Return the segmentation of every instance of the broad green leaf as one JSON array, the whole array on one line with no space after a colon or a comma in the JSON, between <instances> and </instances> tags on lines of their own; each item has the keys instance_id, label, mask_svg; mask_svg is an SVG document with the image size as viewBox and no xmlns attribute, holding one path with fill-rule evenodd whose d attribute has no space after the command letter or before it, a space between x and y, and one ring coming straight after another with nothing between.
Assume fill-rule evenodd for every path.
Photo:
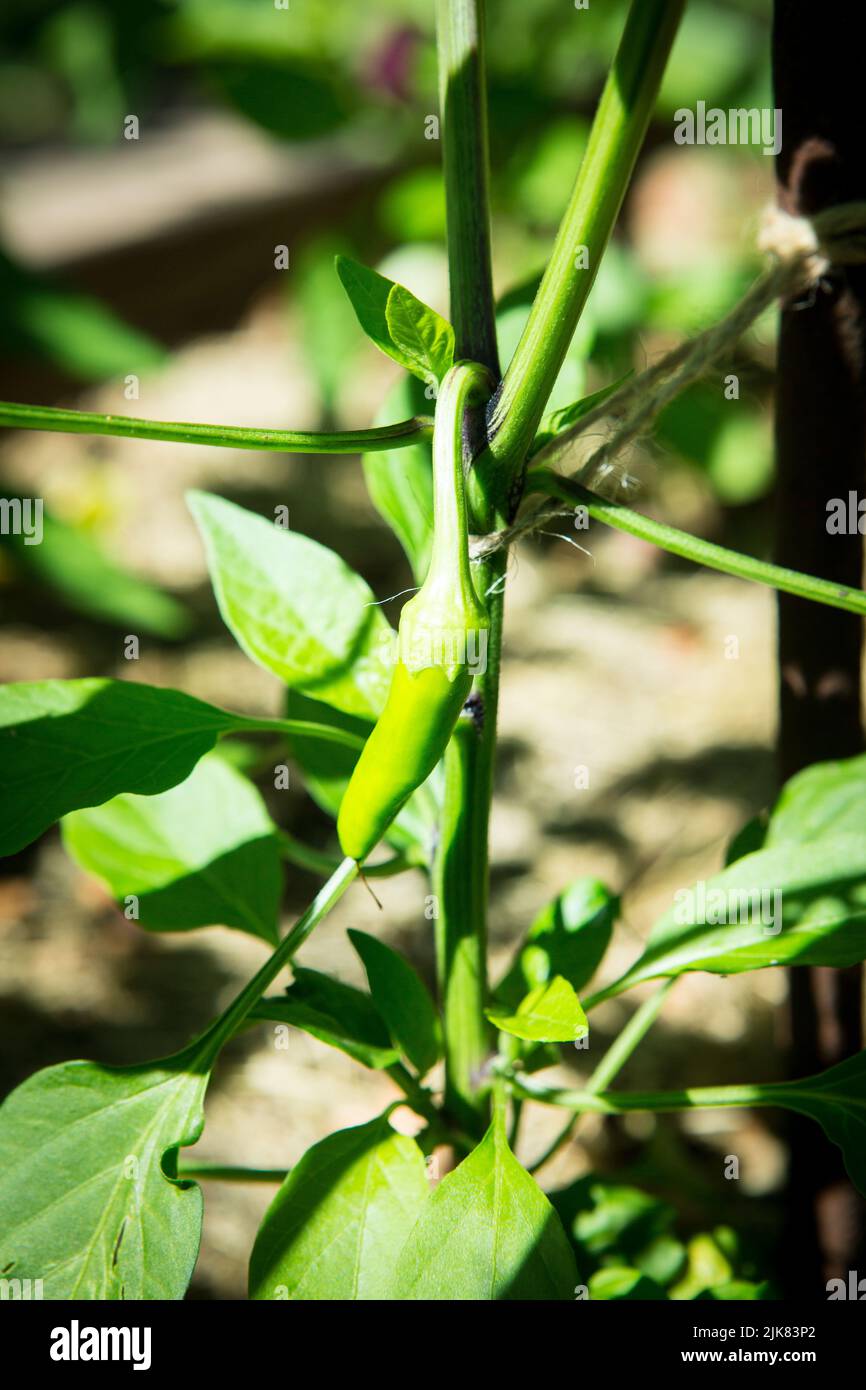
<instances>
[{"instance_id":1,"label":"broad green leaf","mask_svg":"<svg viewBox=\"0 0 866 1390\"><path fill-rule=\"evenodd\" d=\"M266 1214L255 1241L250 1264L250 1298L314 1301L383 1300L388 1298L396 1252L400 1249L429 1198L424 1157L415 1140L396 1133L383 1116L367 1124L335 1133L312 1147L288 1176Z\"/></svg>"},{"instance_id":2,"label":"broad green leaf","mask_svg":"<svg viewBox=\"0 0 866 1390\"><path fill-rule=\"evenodd\" d=\"M725 867L729 866L746 855L754 853L764 847L767 828L767 818L765 814L758 814L745 823L733 837L726 848L725 859Z\"/></svg>"},{"instance_id":3,"label":"broad green leaf","mask_svg":"<svg viewBox=\"0 0 866 1390\"><path fill-rule=\"evenodd\" d=\"M325 1043L341 1050L366 1066L379 1069L392 1065L399 1060L399 1054L391 1045L387 1028L370 996L362 991L317 971L295 966L293 983L284 995L261 1000L251 1013L251 1019L265 1020L298 1028Z\"/></svg>"},{"instance_id":4,"label":"broad green leaf","mask_svg":"<svg viewBox=\"0 0 866 1390\"><path fill-rule=\"evenodd\" d=\"M155 930L184 930L214 924L240 928L275 945L282 885L281 861L275 827L255 786L216 753L205 755L186 779L170 790L152 796L122 795L99 807L73 812L63 820L63 837L66 848L81 867L103 880L120 903L132 895L137 899L139 924Z\"/></svg>"},{"instance_id":5,"label":"broad green leaf","mask_svg":"<svg viewBox=\"0 0 866 1390\"><path fill-rule=\"evenodd\" d=\"M249 657L289 685L349 714L376 718L384 703L390 680L391 630L368 585L333 552L306 537L281 528L259 516L223 499L201 492L191 492L188 501L204 541L212 583L224 621Z\"/></svg>"},{"instance_id":6,"label":"broad green leaf","mask_svg":"<svg viewBox=\"0 0 866 1390\"><path fill-rule=\"evenodd\" d=\"M429 1198L398 1259L391 1298L426 1301L566 1300L573 1298L577 1277L574 1257L556 1212L538 1185L511 1153L501 1126L495 1123L475 1150L456 1169L445 1177Z\"/></svg>"},{"instance_id":7,"label":"broad green leaf","mask_svg":"<svg viewBox=\"0 0 866 1390\"><path fill-rule=\"evenodd\" d=\"M679 892L677 906L655 925L643 955L614 987L616 991L647 979L697 970L729 975L777 964L847 966L866 958L866 837L848 834L808 844L786 845L745 855L709 881Z\"/></svg>"},{"instance_id":8,"label":"broad green leaf","mask_svg":"<svg viewBox=\"0 0 866 1390\"><path fill-rule=\"evenodd\" d=\"M6 1277L44 1280L44 1297L55 1300L154 1300L183 1298L197 1258L202 1216L202 1195L196 1183L174 1180L177 1147L196 1143L203 1125L202 1103L209 1075L201 1050L194 1047L159 1062L116 1069L78 1060L41 1070L12 1092L0 1109L0 1268Z\"/></svg>"},{"instance_id":9,"label":"broad green leaf","mask_svg":"<svg viewBox=\"0 0 866 1390\"><path fill-rule=\"evenodd\" d=\"M599 1270L591 1276L589 1283L589 1295L591 1300L618 1301L660 1300L665 1298L664 1290L651 1278L640 1270L626 1267L610 1266Z\"/></svg>"},{"instance_id":10,"label":"broad green leaf","mask_svg":"<svg viewBox=\"0 0 866 1390\"><path fill-rule=\"evenodd\" d=\"M105 553L94 538L81 528L68 525L45 511L43 517L43 538L41 544L29 546L21 536L3 536L0 541L14 551L16 564L27 570L39 581L50 586L76 611L122 626L125 630L171 638L184 634L189 629L190 613L177 600L142 578L124 570Z\"/></svg>"},{"instance_id":11,"label":"broad green leaf","mask_svg":"<svg viewBox=\"0 0 866 1390\"><path fill-rule=\"evenodd\" d=\"M441 379L454 362L454 335L452 327L432 309L414 296L409 290L346 256L338 256L335 263L340 278L364 332L387 355L427 384Z\"/></svg>"},{"instance_id":12,"label":"broad green leaf","mask_svg":"<svg viewBox=\"0 0 866 1390\"><path fill-rule=\"evenodd\" d=\"M488 1018L499 1029L524 1040L538 1042L575 1042L588 1033L588 1025L584 1012L572 987L562 976L555 976L550 981L535 988L523 999L514 1015L501 1008L490 1008L485 1011Z\"/></svg>"},{"instance_id":13,"label":"broad green leaf","mask_svg":"<svg viewBox=\"0 0 866 1390\"><path fill-rule=\"evenodd\" d=\"M30 842L67 812L103 803L123 791L151 795L180 783L223 733L247 727L247 721L180 692L126 682L96 679L11 684L0 688L0 763L4 795L0 800L0 854L10 854Z\"/></svg>"},{"instance_id":14,"label":"broad green leaf","mask_svg":"<svg viewBox=\"0 0 866 1390\"><path fill-rule=\"evenodd\" d=\"M866 1051L862 1051L818 1075L801 1080L760 1087L766 1103L779 1105L812 1118L818 1122L829 1139L841 1148L846 1168L852 1181L861 1193L866 1197Z\"/></svg>"},{"instance_id":15,"label":"broad green leaf","mask_svg":"<svg viewBox=\"0 0 866 1390\"><path fill-rule=\"evenodd\" d=\"M373 504L398 538L412 566L415 578L420 584L425 579L429 566L433 527L432 445L428 440L406 448L368 452L362 458L366 483ZM389 394L376 419L376 424L389 424L430 411L432 406L421 383L411 377L404 377Z\"/></svg>"},{"instance_id":16,"label":"broad green leaf","mask_svg":"<svg viewBox=\"0 0 866 1390\"><path fill-rule=\"evenodd\" d=\"M581 990L596 970L608 946L613 926L619 911L619 900L598 880L589 877L577 879L545 906L532 924L512 966L495 991L497 999L515 1007L527 991L545 983L554 975L562 975L576 991Z\"/></svg>"},{"instance_id":17,"label":"broad green leaf","mask_svg":"<svg viewBox=\"0 0 866 1390\"><path fill-rule=\"evenodd\" d=\"M290 737L289 744L293 757L300 767L305 787L315 802L335 819L358 756L357 750L297 732ZM418 845L428 853L431 849L437 821L437 809L441 799L442 770L441 764L410 798L386 833L385 840L398 850ZM304 722L333 727L366 740L373 727L372 721L345 714L295 691L287 691L287 716Z\"/></svg>"},{"instance_id":18,"label":"broad green leaf","mask_svg":"<svg viewBox=\"0 0 866 1390\"><path fill-rule=\"evenodd\" d=\"M372 996L378 1010L388 1027L392 1039L423 1077L441 1056L441 1040L438 1016L429 992L413 967L398 953L375 937L363 932L349 929L348 935L365 968Z\"/></svg>"},{"instance_id":19,"label":"broad green leaf","mask_svg":"<svg viewBox=\"0 0 866 1390\"><path fill-rule=\"evenodd\" d=\"M765 841L766 848L771 848L786 844L807 844L820 838L848 833L866 838L866 754L848 759L812 765L790 779L783 789L771 813Z\"/></svg>"},{"instance_id":20,"label":"broad green leaf","mask_svg":"<svg viewBox=\"0 0 866 1390\"><path fill-rule=\"evenodd\" d=\"M158 794L184 780L198 761L224 734L281 728L281 721L259 720L222 710L183 693L131 682L102 679L16 683L0 686L0 761L3 795L0 799L0 855L10 855L33 840L68 812L104 803L121 793ZM311 728L305 737L346 738L345 731Z\"/></svg>"},{"instance_id":21,"label":"broad green leaf","mask_svg":"<svg viewBox=\"0 0 866 1390\"><path fill-rule=\"evenodd\" d=\"M303 1003L293 1001L289 998L278 998L262 1001L251 1013L252 1018L294 1028L306 1033L327 1045L342 1051L366 1067L381 1070L393 1065L399 1061L399 1053L392 1047L372 1044L351 1036L342 1020L319 1012Z\"/></svg>"}]
</instances>

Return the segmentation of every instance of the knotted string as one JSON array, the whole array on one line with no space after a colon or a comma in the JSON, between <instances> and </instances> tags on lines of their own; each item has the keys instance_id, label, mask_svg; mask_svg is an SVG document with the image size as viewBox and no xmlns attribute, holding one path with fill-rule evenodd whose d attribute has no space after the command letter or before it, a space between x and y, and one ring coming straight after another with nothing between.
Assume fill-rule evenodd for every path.
<instances>
[{"instance_id":1,"label":"knotted string","mask_svg":"<svg viewBox=\"0 0 866 1390\"><path fill-rule=\"evenodd\" d=\"M653 420L683 390L705 374L713 363L730 353L741 337L773 302L814 293L831 268L866 263L866 202L851 202L826 209L809 218L792 216L775 206L764 213L757 241L758 249L769 259L766 267L737 304L720 321L696 336L686 340L638 376L633 377L571 427L547 443L531 460L532 468L550 467L570 449L576 439L603 419L613 416L620 420L613 434L592 453L573 478L588 487L611 472L612 460L639 436L645 433ZM545 505L503 530L473 539L470 550L473 560L483 559L522 536L541 529L552 517L564 514L561 506Z\"/></svg>"}]
</instances>

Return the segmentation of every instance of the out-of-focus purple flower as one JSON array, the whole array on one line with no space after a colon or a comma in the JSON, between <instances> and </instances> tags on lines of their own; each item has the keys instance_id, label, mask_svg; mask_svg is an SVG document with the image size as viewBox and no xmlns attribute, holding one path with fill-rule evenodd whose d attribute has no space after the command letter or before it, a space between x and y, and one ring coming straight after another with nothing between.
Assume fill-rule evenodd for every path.
<instances>
[{"instance_id":1,"label":"out-of-focus purple flower","mask_svg":"<svg viewBox=\"0 0 866 1390\"><path fill-rule=\"evenodd\" d=\"M363 80L365 85L384 93L397 100L407 101L411 94L410 81L416 49L422 36L420 30L413 26L403 26L391 32L377 50L371 54L367 62Z\"/></svg>"}]
</instances>

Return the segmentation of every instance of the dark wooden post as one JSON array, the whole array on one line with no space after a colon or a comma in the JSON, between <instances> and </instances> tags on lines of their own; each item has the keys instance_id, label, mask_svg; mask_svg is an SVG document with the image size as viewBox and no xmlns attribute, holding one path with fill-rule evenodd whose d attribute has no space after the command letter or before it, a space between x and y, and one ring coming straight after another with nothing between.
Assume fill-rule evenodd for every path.
<instances>
[{"instance_id":1,"label":"dark wooden post","mask_svg":"<svg viewBox=\"0 0 866 1390\"><path fill-rule=\"evenodd\" d=\"M864 411L864 314L866 310L866 272L861 268L832 273L815 296L782 306L776 405L777 506L776 558L781 564L860 587L863 568L863 537L827 533L828 500L864 494L866 415ZM778 202L788 213L810 213L837 202L866 198L866 162L863 145L863 63L849 29L852 11L842 0L829 0L817 9L810 0L783 0L775 6L773 45L775 104L782 112L782 146L777 163ZM847 757L862 751L861 688L862 626L856 617L780 594L778 644L780 677L778 757L780 781L815 761ZM794 1118L790 1126L789 1245L784 1263L789 1295L822 1296L825 1279L841 1274L863 1261L864 1204L847 1179L838 1153L814 1124ZM845 971L801 968L789 971L788 1034L791 1076L808 1075L862 1048L862 968Z\"/></svg>"}]
</instances>

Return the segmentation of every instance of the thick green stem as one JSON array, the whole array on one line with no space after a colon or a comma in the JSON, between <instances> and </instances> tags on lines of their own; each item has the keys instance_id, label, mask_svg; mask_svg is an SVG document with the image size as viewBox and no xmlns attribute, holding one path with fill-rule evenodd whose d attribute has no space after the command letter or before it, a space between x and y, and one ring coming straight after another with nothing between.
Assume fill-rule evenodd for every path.
<instances>
[{"instance_id":1,"label":"thick green stem","mask_svg":"<svg viewBox=\"0 0 866 1390\"><path fill-rule=\"evenodd\" d=\"M553 251L522 336L507 371L490 420L490 456L509 487L526 456L572 338L618 214L650 118L666 62L684 7L684 0L633 0L618 52L604 88L572 196L558 232Z\"/></svg>"},{"instance_id":2,"label":"thick green stem","mask_svg":"<svg viewBox=\"0 0 866 1390\"><path fill-rule=\"evenodd\" d=\"M492 1049L492 1032L484 1014L487 992L486 974L488 878L488 838L495 752L503 608L504 555L476 568L475 581L477 592L486 598L490 622L486 666L477 683L478 698L473 716L461 718L445 756L446 786L439 845L434 863L434 885L438 906L437 931L437 963L443 1009L446 1064L446 1106L462 1126L477 1134L487 1125L488 1108L482 1071Z\"/></svg>"},{"instance_id":3,"label":"thick green stem","mask_svg":"<svg viewBox=\"0 0 866 1390\"><path fill-rule=\"evenodd\" d=\"M378 451L410 446L432 435L432 420L421 417L369 429L329 433L252 428L208 424L150 421L137 418L0 402L0 427L145 439L246 449L309 454L334 454Z\"/></svg>"},{"instance_id":4,"label":"thick green stem","mask_svg":"<svg viewBox=\"0 0 866 1390\"><path fill-rule=\"evenodd\" d=\"M498 376L498 357L495 329L489 220L487 115L484 82L484 0L439 0L437 21L441 132L447 213L447 234L451 300L451 317L456 339L456 356L481 363Z\"/></svg>"},{"instance_id":5,"label":"thick green stem","mask_svg":"<svg viewBox=\"0 0 866 1390\"><path fill-rule=\"evenodd\" d=\"M488 834L495 742L505 556L475 567L473 584L490 617L485 670L477 681L473 715L460 720L445 756L445 796L432 877L437 901L436 944L446 1063L445 1104L455 1123L477 1137L486 1126L490 1107L482 1073L491 1048L491 1031L485 1017L488 874ZM483 0L438 0L438 55L452 320L456 337L456 356L474 361L498 376L489 225L486 93L483 52Z\"/></svg>"}]
</instances>

